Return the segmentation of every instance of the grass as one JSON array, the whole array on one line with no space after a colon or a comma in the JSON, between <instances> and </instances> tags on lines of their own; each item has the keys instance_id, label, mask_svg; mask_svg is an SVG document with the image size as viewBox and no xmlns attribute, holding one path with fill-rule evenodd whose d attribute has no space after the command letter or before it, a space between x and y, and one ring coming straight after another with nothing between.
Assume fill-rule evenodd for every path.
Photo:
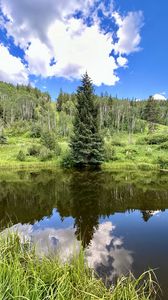
<instances>
[{"instance_id":1,"label":"grass","mask_svg":"<svg viewBox=\"0 0 168 300\"><path fill-rule=\"evenodd\" d=\"M105 136L105 148L106 160L102 167L105 169L120 169L131 170L135 169L146 170L156 170L163 169L168 170L167 146L168 144L168 127L159 124L154 134L147 134L149 132L133 134L130 136L126 133L119 133L107 138ZM61 149L61 154L58 156L54 154L52 158L48 159L43 162L40 160L40 156L31 156L27 155L29 148L33 145L41 147L40 139L36 138L31 138L23 134L16 137L8 135L8 144L4 145L0 145L0 168L20 168L29 169L34 167L43 168L51 168L55 166L59 166L62 159L69 150L68 141L65 139L59 140L58 143ZM150 144L150 137L152 140L152 136L155 138L161 136L165 137L165 141L162 143L161 139L156 139L158 144ZM25 161L19 161L17 157L20 150L25 153Z\"/></svg>"},{"instance_id":2,"label":"grass","mask_svg":"<svg viewBox=\"0 0 168 300\"><path fill-rule=\"evenodd\" d=\"M0 237L0 299L7 300L17 299L36 300L52 300L56 299L61 300L92 300L96 299L109 300L144 300L155 299L156 294L155 289L157 285L153 279L152 272L146 272L137 279L132 276L125 277L121 277L114 286L107 288L101 279L97 278L92 270L87 267L84 257L84 253L81 249L79 255L74 255L71 261L63 264L57 257L48 257L39 258L35 253L34 249L31 249L30 245L21 243L17 234L9 235Z\"/></svg>"}]
</instances>

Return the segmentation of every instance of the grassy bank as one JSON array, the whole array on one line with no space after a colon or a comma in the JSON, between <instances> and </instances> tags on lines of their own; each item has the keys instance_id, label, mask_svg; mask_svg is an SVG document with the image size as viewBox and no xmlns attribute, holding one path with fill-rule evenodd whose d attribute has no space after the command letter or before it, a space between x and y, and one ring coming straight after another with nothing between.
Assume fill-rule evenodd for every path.
<instances>
[{"instance_id":1,"label":"grassy bank","mask_svg":"<svg viewBox=\"0 0 168 300\"><path fill-rule=\"evenodd\" d=\"M52 300L56 299L65 300L99 299L120 300L145 300L154 299L155 294L154 289L156 286L152 279L150 272L145 273L136 280L132 277L123 277L119 279L116 285L109 288L106 287L103 282L94 275L92 270L89 269L84 262L83 250L78 256L72 258L71 262L62 264L58 258L45 258L41 259L35 255L34 250L30 250L29 244L21 245L17 235L10 235L9 237L0 237L0 299L6 300L15 299L40 300L48 299Z\"/></svg>"},{"instance_id":2,"label":"grassy bank","mask_svg":"<svg viewBox=\"0 0 168 300\"><path fill-rule=\"evenodd\" d=\"M168 157L167 153L168 147L168 126L159 125L158 126L154 133L150 134L148 132L129 135L125 133L112 134L114 136L105 137L104 142L105 161L103 165L103 169L111 169L116 170L120 169L125 170L161 170L159 169L168 170ZM56 150L49 150L41 144L40 138L31 138L27 135L22 134L16 137L8 136L7 144L0 145L0 168L13 168L11 169L20 168L26 169L39 168L52 168L60 166L62 160L66 157L69 152L69 141L66 139L58 139Z\"/></svg>"}]
</instances>

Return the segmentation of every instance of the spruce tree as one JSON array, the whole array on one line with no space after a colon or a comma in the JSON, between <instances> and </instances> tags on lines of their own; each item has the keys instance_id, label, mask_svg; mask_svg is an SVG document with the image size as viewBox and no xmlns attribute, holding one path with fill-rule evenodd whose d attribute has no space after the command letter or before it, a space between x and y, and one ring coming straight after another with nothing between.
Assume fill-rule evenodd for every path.
<instances>
[{"instance_id":1,"label":"spruce tree","mask_svg":"<svg viewBox=\"0 0 168 300\"><path fill-rule=\"evenodd\" d=\"M157 100L154 100L152 96L150 96L146 104L144 112L144 116L147 121L149 125L149 132L150 132L154 131L155 127L155 123L159 122L159 118L160 112L159 105Z\"/></svg>"},{"instance_id":2,"label":"spruce tree","mask_svg":"<svg viewBox=\"0 0 168 300\"><path fill-rule=\"evenodd\" d=\"M74 164L78 167L91 166L91 165L96 166L101 164L103 160L103 143L101 137L99 133L98 120L98 108L95 102L95 99L92 82L90 78L86 72L82 78L81 82L81 86L78 87L77 92L77 99L76 112L74 124L74 134L71 140L71 147Z\"/></svg>"}]
</instances>

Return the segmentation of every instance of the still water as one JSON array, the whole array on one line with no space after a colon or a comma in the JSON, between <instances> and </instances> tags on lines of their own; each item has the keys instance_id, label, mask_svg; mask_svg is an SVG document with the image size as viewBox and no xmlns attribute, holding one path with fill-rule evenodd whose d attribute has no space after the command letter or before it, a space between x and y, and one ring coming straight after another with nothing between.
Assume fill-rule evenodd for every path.
<instances>
[{"instance_id":1,"label":"still water","mask_svg":"<svg viewBox=\"0 0 168 300\"><path fill-rule=\"evenodd\" d=\"M58 253L64 262L75 249L80 247L81 242L85 248L88 262L105 281L112 282L118 275L127 274L130 270L137 276L149 268L154 268L163 292L162 299L168 299L168 174L135 173L113 172L75 172L58 170L54 171L24 172L0 172L0 227L2 232L7 227L18 231L21 236L35 242L39 254Z\"/></svg>"}]
</instances>

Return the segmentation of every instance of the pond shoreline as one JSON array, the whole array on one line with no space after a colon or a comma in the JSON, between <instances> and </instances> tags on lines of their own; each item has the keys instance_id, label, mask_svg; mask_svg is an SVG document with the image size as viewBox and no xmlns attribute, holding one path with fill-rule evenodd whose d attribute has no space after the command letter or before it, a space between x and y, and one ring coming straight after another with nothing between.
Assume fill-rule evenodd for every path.
<instances>
[{"instance_id":1,"label":"pond shoreline","mask_svg":"<svg viewBox=\"0 0 168 300\"><path fill-rule=\"evenodd\" d=\"M136 163L124 163L106 162L102 164L101 169L103 171L145 171L164 172L168 172L168 169L161 169L159 165L155 164L141 163L134 164ZM53 161L51 162L5 162L0 164L0 170L33 170L42 169L46 170L53 169L63 169L65 170L67 168L62 167L59 161Z\"/></svg>"}]
</instances>

